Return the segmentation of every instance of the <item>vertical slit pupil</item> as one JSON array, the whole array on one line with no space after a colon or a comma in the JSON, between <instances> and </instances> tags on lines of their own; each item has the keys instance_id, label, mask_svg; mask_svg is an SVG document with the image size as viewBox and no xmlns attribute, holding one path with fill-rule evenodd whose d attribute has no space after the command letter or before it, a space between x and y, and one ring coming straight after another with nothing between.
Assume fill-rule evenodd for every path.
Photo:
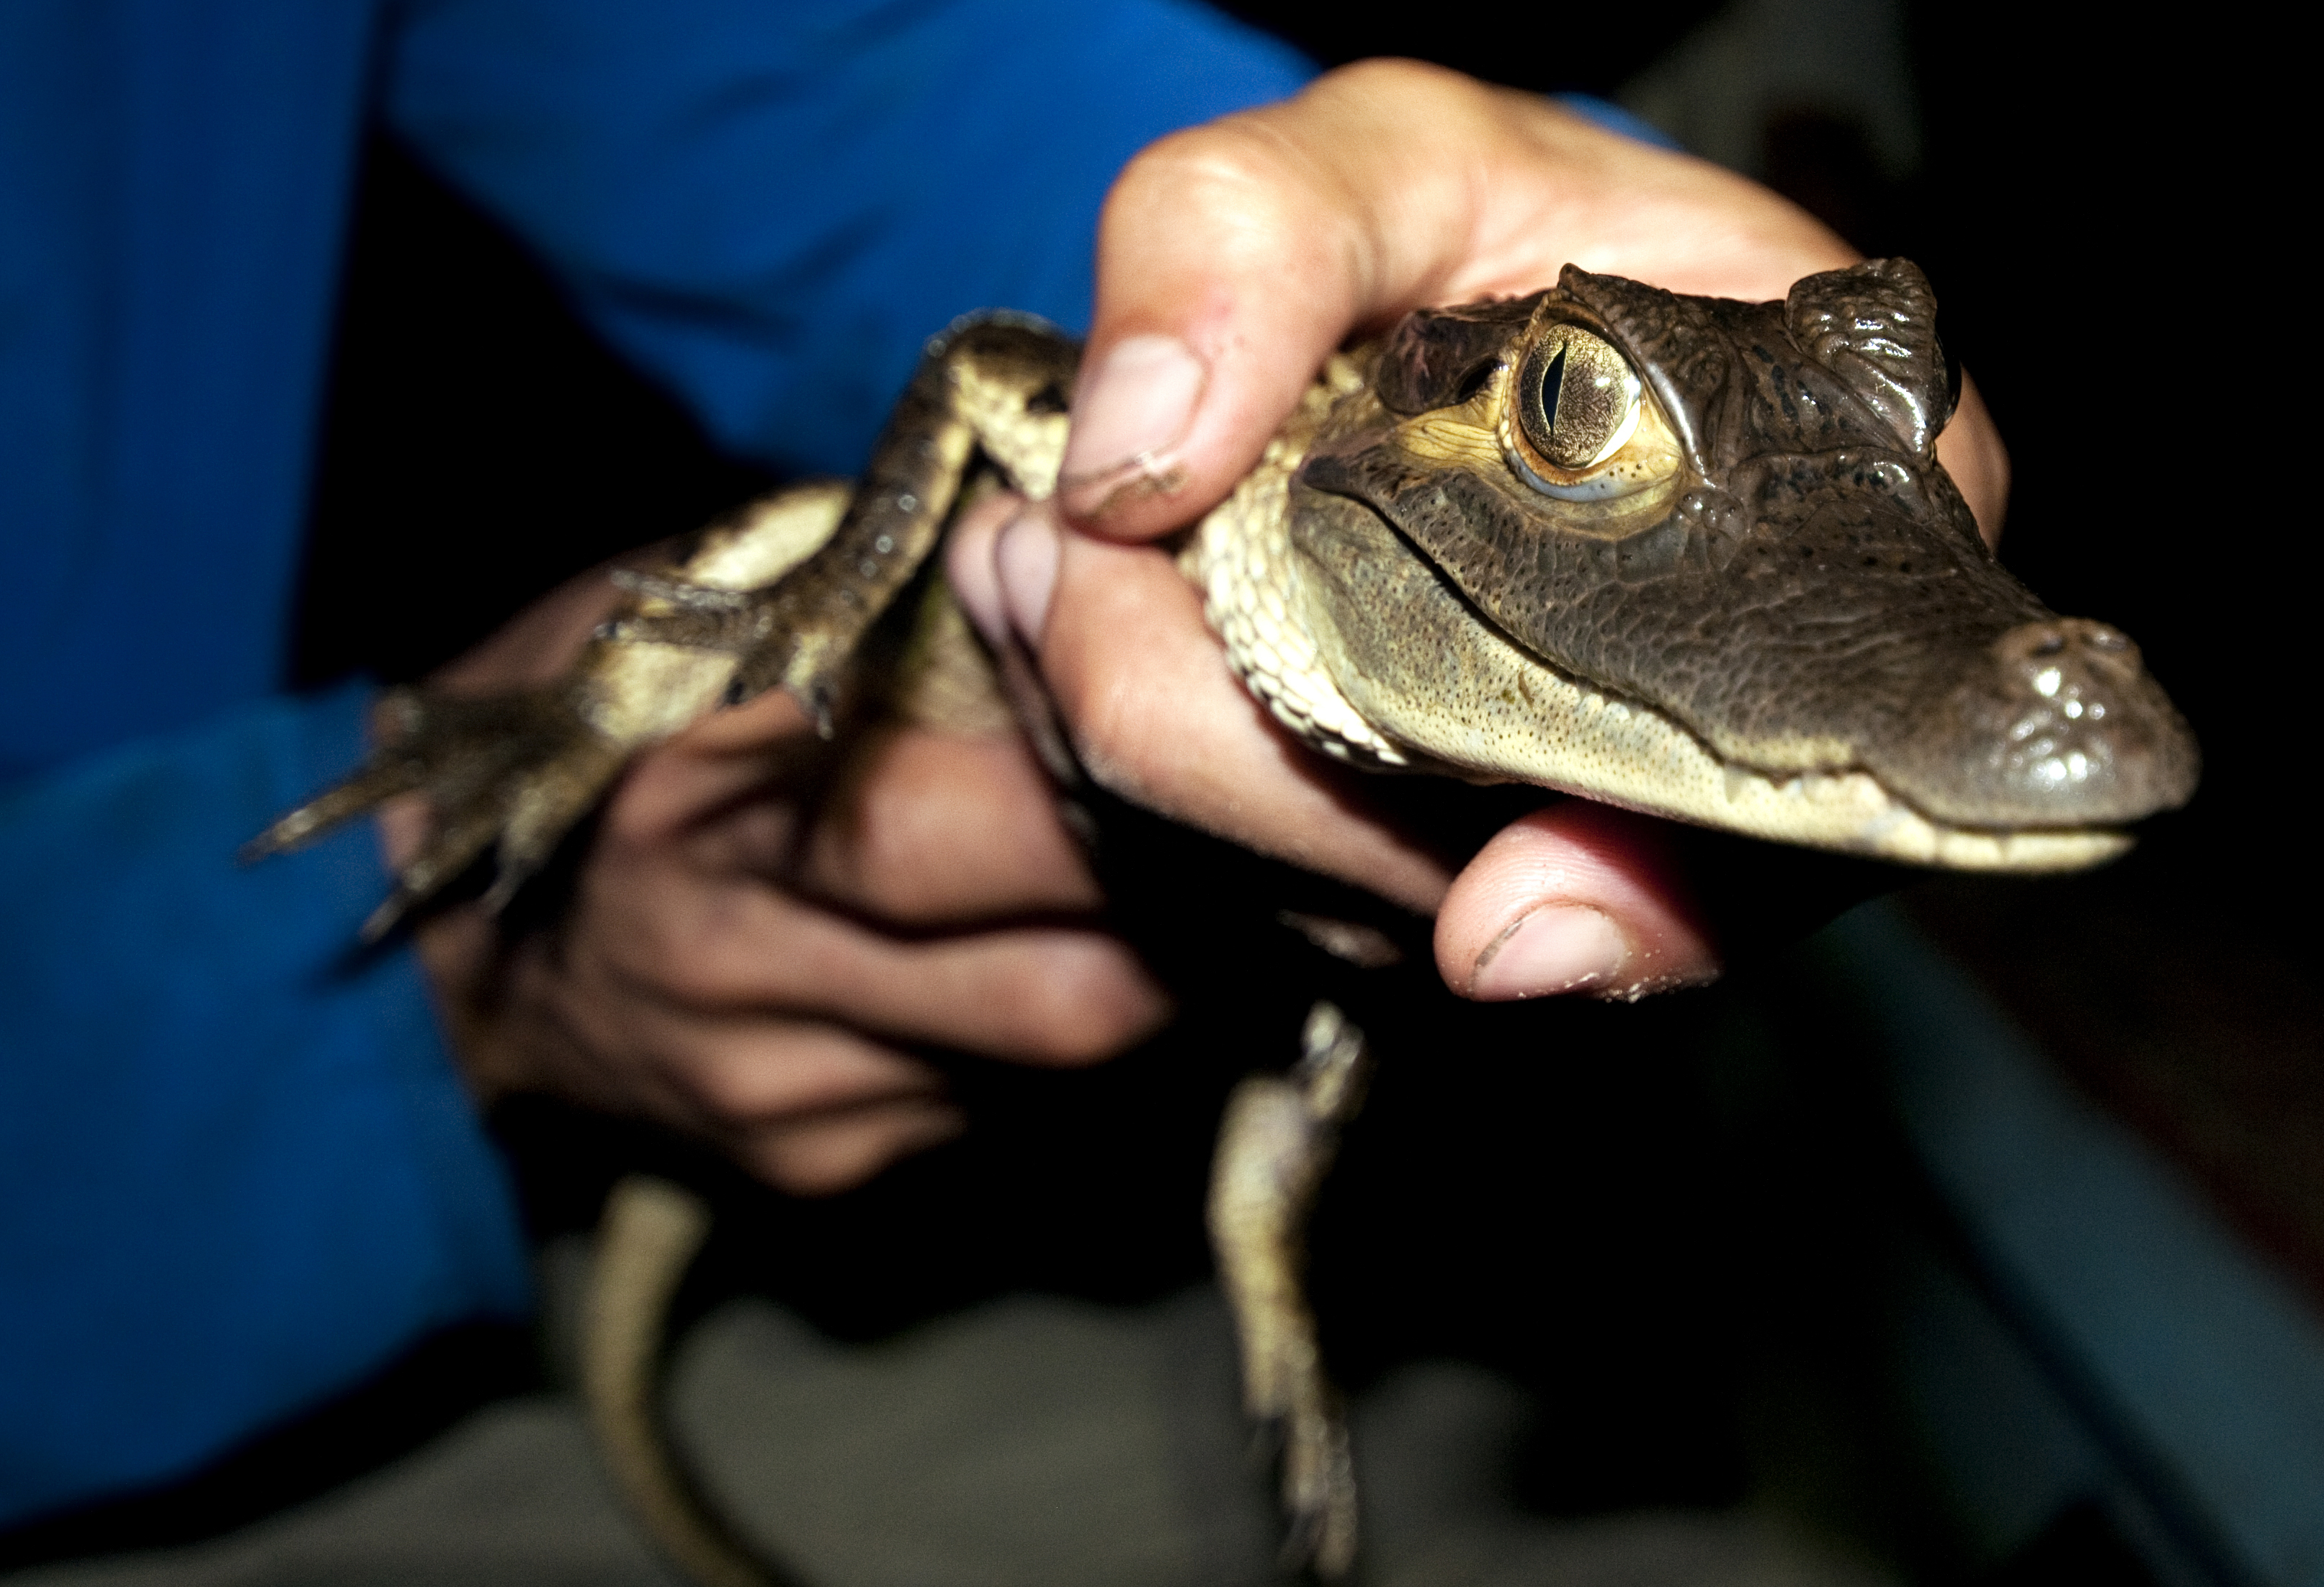
<instances>
[{"instance_id":1,"label":"vertical slit pupil","mask_svg":"<svg viewBox=\"0 0 2324 1587\"><path fill-rule=\"evenodd\" d=\"M1567 347L1561 346L1543 374L1541 383L1542 412L1545 433L1554 434L1563 382L1564 376Z\"/></svg>"}]
</instances>

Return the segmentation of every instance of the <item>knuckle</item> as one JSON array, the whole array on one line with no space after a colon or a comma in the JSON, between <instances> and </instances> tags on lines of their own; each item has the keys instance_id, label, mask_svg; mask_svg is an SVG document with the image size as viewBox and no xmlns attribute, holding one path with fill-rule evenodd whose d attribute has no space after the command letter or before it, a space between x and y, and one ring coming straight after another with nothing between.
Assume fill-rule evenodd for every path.
<instances>
[{"instance_id":1,"label":"knuckle","mask_svg":"<svg viewBox=\"0 0 2324 1587\"><path fill-rule=\"evenodd\" d=\"M1416 60L1398 58L1375 58L1349 63L1333 69L1316 84L1322 95L1360 95L1401 101L1410 96L1473 95L1479 88L1475 80L1449 69Z\"/></svg>"},{"instance_id":2,"label":"knuckle","mask_svg":"<svg viewBox=\"0 0 2324 1587\"><path fill-rule=\"evenodd\" d=\"M1261 112L1236 115L1167 135L1147 147L1124 168L1107 202L1104 220L1110 224L1168 217L1176 223L1189 214L1232 217L1237 235L1269 235L1269 223L1285 224L1305 208L1310 171Z\"/></svg>"}]
</instances>

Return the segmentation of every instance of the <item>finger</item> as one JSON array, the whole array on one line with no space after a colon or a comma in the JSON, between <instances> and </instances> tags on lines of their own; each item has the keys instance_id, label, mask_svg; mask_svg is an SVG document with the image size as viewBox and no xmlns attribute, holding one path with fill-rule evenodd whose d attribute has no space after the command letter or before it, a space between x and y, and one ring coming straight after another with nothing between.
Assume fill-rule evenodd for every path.
<instances>
[{"instance_id":1,"label":"finger","mask_svg":"<svg viewBox=\"0 0 2324 1587\"><path fill-rule=\"evenodd\" d=\"M608 1111L650 1118L717 1143L759 1176L798 1194L822 1194L846 1188L901 1157L960 1132L965 1116L944 1096L944 1079L931 1065L850 1030L816 1021L776 1017L710 1015L625 994L618 981L592 965L563 965L535 943L512 956L511 986L475 1032L512 1090L546 1089Z\"/></svg>"},{"instance_id":2,"label":"finger","mask_svg":"<svg viewBox=\"0 0 2324 1587\"><path fill-rule=\"evenodd\" d=\"M617 1112L647 1113L698 1132L941 1089L940 1076L927 1064L872 1038L824 1021L757 1010L730 1010L695 1006L634 985L612 958L585 943L578 953L561 953L533 938L506 956L499 994L472 1011L520 1089L555 1088Z\"/></svg>"},{"instance_id":3,"label":"finger","mask_svg":"<svg viewBox=\"0 0 2324 1587\"><path fill-rule=\"evenodd\" d=\"M1200 596L1163 552L1061 531L1053 513L1035 507L1019 517L1001 540L1001 560L1047 560L1057 593L1038 633L1041 668L1086 770L1098 782L1129 799L1250 848L1360 885L1423 913L1433 910L1450 880L1450 867L1370 807L1358 775L1336 768L1286 734L1234 677L1203 620Z\"/></svg>"},{"instance_id":4,"label":"finger","mask_svg":"<svg viewBox=\"0 0 2324 1587\"><path fill-rule=\"evenodd\" d=\"M1679 879L1665 823L1579 799L1565 799L1514 823L1487 844L1453 883L1438 915L1435 941L1440 973L1453 991L1484 1001L1503 1001L1569 992L1624 999L1714 978L1720 966Z\"/></svg>"},{"instance_id":5,"label":"finger","mask_svg":"<svg viewBox=\"0 0 2324 1587\"><path fill-rule=\"evenodd\" d=\"M945 577L963 610L990 644L1002 644L1008 629L994 552L1000 534L1024 507L1023 498L1004 493L989 498L961 513L945 540Z\"/></svg>"},{"instance_id":6,"label":"finger","mask_svg":"<svg viewBox=\"0 0 2324 1587\"><path fill-rule=\"evenodd\" d=\"M756 1176L798 1195L825 1195L853 1188L894 1162L958 1136L965 1127L965 1117L956 1106L931 1098L908 1098L810 1119L787 1120L751 1132L729 1147L732 1154Z\"/></svg>"},{"instance_id":7,"label":"finger","mask_svg":"<svg viewBox=\"0 0 2324 1587\"><path fill-rule=\"evenodd\" d=\"M1369 62L1328 75L1295 99L1176 134L1144 151L1119 178L1102 218L1096 312L1075 400L1060 497L1076 521L1124 539L1162 533L1217 500L1253 463L1316 367L1349 330L1421 305L1548 286L1568 261L1692 292L1776 297L1801 274L1852 262L1855 254L1803 211L1715 167L1609 134L1550 103L1411 62Z\"/></svg>"},{"instance_id":8,"label":"finger","mask_svg":"<svg viewBox=\"0 0 2324 1587\"><path fill-rule=\"evenodd\" d=\"M944 1095L943 1078L931 1066L844 1029L807 1020L692 1018L673 1011L629 1010L622 1020L621 1048L596 1047L595 1052L628 1051L617 1107L645 1110L678 1128L715 1141L756 1175L797 1194L821 1195L852 1187L902 1157L959 1134L965 1115Z\"/></svg>"},{"instance_id":9,"label":"finger","mask_svg":"<svg viewBox=\"0 0 2324 1587\"><path fill-rule=\"evenodd\" d=\"M927 1064L847 1029L822 1021L771 1017L706 1017L664 1008L641 1012L627 1020L624 1037L639 1049L655 1053L657 1066L678 1086L699 1120L726 1127L759 1126L803 1114L831 1112L906 1097L932 1097L942 1093L942 1077Z\"/></svg>"},{"instance_id":10,"label":"finger","mask_svg":"<svg viewBox=\"0 0 2324 1587\"><path fill-rule=\"evenodd\" d=\"M1965 498L1989 548L1997 545L2005 523L2012 467L2004 442L1974 381L1964 372L1959 405L1937 442L1938 459Z\"/></svg>"},{"instance_id":11,"label":"finger","mask_svg":"<svg viewBox=\"0 0 2324 1587\"><path fill-rule=\"evenodd\" d=\"M797 884L807 896L889 923L919 928L951 928L1027 915L1094 912L1103 900L1081 851L1057 816L1056 790L1019 736L973 737L918 729L875 734L852 759L842 780L825 801L806 844Z\"/></svg>"},{"instance_id":12,"label":"finger","mask_svg":"<svg viewBox=\"0 0 2324 1587\"><path fill-rule=\"evenodd\" d=\"M1167 1020L1169 1001L1124 945L1099 932L1047 926L948 935L926 942L901 939L806 903L749 878L706 877L659 859L608 854L592 880L592 908L619 909L622 927L589 936L602 969L636 994L707 1015L774 1012L827 1020L901 1042L935 1044L1007 1060L1046 1066L1098 1062L1132 1045Z\"/></svg>"},{"instance_id":13,"label":"finger","mask_svg":"<svg viewBox=\"0 0 2324 1587\"><path fill-rule=\"evenodd\" d=\"M705 836L724 863L768 872L787 863L796 837L795 798L831 754L787 692L771 689L738 706L712 713L637 758L624 773L601 818L601 840L643 851L663 844L682 844Z\"/></svg>"}]
</instances>

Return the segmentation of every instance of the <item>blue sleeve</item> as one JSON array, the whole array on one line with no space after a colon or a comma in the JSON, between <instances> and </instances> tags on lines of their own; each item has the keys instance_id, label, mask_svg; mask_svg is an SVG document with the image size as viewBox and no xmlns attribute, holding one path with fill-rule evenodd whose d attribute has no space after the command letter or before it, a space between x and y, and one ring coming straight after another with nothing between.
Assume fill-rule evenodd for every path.
<instances>
[{"instance_id":1,"label":"blue sleeve","mask_svg":"<svg viewBox=\"0 0 2324 1587\"><path fill-rule=\"evenodd\" d=\"M482 1314L520 1314L528 1303L526 1251L509 1186L437 1033L413 954L351 955L361 920L381 898L385 878L367 822L299 854L244 868L235 850L277 813L338 775L360 755L362 689L316 699L259 703L188 733L132 744L0 791L0 1521L179 1473L238 1438L341 1388L433 1328Z\"/></svg>"},{"instance_id":2,"label":"blue sleeve","mask_svg":"<svg viewBox=\"0 0 2324 1587\"><path fill-rule=\"evenodd\" d=\"M684 396L724 446L787 470L853 474L926 338L964 311L997 306L1029 310L1079 331L1090 317L1096 216L1111 180L1136 150L1166 133L1296 91L1314 69L1291 51L1188 0L954 0L948 4L841 0L770 8L763 0L693 0L654 7L600 0L440 0L416 7L394 43L384 102L388 119L452 180L530 239L568 286L581 309L627 356Z\"/></svg>"},{"instance_id":3,"label":"blue sleeve","mask_svg":"<svg viewBox=\"0 0 2324 1587\"><path fill-rule=\"evenodd\" d=\"M0 780L136 737L171 732L279 687L338 269L375 20L363 5L290 0L56 0L0 5L0 540L14 614L0 631Z\"/></svg>"}]
</instances>

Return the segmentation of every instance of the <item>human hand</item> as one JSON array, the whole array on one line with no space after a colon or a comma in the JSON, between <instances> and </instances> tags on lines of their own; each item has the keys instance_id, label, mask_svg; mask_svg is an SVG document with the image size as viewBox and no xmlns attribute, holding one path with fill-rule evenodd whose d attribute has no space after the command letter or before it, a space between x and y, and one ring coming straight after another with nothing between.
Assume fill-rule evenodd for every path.
<instances>
[{"instance_id":1,"label":"human hand","mask_svg":"<svg viewBox=\"0 0 2324 1587\"><path fill-rule=\"evenodd\" d=\"M1360 779L1296 746L1237 684L1202 621L1200 598L1149 540L1207 511L1249 469L1320 363L1351 330L1381 328L1412 308L1538 290L1568 262L1692 293L1778 299L1799 276L1854 263L1855 252L1788 201L1714 166L1619 137L1550 102L1410 62L1368 62L1330 74L1296 98L1161 140L1131 161L1111 191L1102 228L1096 307L1057 504L954 539L953 582L988 634L1012 625L1033 648L1086 766L1102 784L1165 813L1435 914L1438 967L1453 990L1488 1000L1573 991L1626 996L1715 975L1718 952L1666 824L1578 800L1561 800L1511 824L1462 865L1449 863L1375 811ZM1968 385L1938 451L1990 540L2006 499L2007 458L1974 386Z\"/></svg>"},{"instance_id":2,"label":"human hand","mask_svg":"<svg viewBox=\"0 0 2324 1587\"><path fill-rule=\"evenodd\" d=\"M896 726L852 736L834 759L787 696L778 690L701 723L641 759L609 800L565 914L549 929L508 937L475 905L444 910L418 927L418 943L455 1049L479 1098L544 1091L607 1111L654 1119L715 1143L759 1176L799 1194L840 1191L963 1127L937 1070L911 1051L929 1045L1021 1063L1067 1066L1103 1060L1159 1026L1168 1004L1128 949L1088 923L1099 896L1078 849L1057 821L1054 794L1019 737ZM485 692L548 681L566 667L620 594L601 574L577 580L530 610L437 680L443 687ZM427 813L408 801L382 814L383 843L392 865L417 849Z\"/></svg>"}]
</instances>

